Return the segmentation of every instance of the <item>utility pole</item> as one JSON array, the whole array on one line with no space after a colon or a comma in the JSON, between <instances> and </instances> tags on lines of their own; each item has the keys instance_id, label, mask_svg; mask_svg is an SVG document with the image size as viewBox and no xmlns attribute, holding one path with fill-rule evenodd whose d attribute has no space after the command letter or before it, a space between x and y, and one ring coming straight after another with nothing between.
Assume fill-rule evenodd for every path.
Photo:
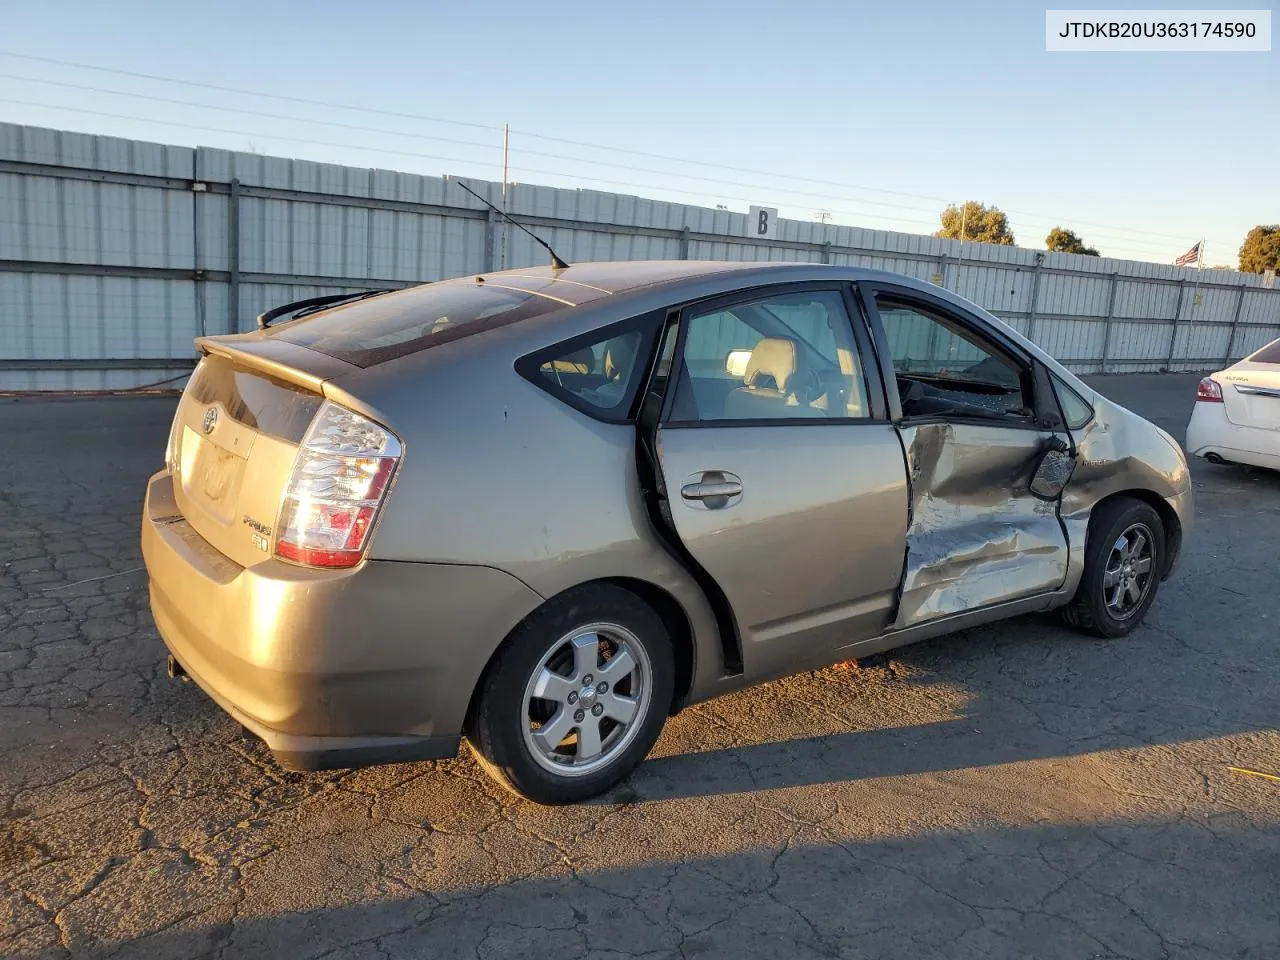
<instances>
[{"instance_id":1,"label":"utility pole","mask_svg":"<svg viewBox=\"0 0 1280 960\"><path fill-rule=\"evenodd\" d=\"M961 235L960 239L962 243L967 238L967 201L962 201L961 208L962 219L961 228Z\"/></svg>"},{"instance_id":2,"label":"utility pole","mask_svg":"<svg viewBox=\"0 0 1280 960\"><path fill-rule=\"evenodd\" d=\"M506 211L506 205L508 174L509 148L509 124L504 124L503 147L502 174L502 183L501 194L503 201L503 207L505 213Z\"/></svg>"},{"instance_id":3,"label":"utility pole","mask_svg":"<svg viewBox=\"0 0 1280 960\"><path fill-rule=\"evenodd\" d=\"M508 189L509 134L509 124L504 122L501 197L503 213L508 213L507 193ZM507 237L509 233L509 226L505 221L503 226L500 256L501 269L507 269Z\"/></svg>"}]
</instances>

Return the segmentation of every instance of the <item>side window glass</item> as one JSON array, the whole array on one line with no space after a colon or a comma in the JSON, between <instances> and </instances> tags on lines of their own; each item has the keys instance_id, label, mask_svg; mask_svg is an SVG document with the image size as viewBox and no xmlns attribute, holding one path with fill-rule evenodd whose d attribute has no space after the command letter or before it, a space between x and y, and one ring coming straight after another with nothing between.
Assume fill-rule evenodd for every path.
<instances>
[{"instance_id":1,"label":"side window glass","mask_svg":"<svg viewBox=\"0 0 1280 960\"><path fill-rule=\"evenodd\" d=\"M1073 430L1082 428L1092 419L1094 412L1092 407L1074 390L1056 376L1052 377L1056 394L1062 407L1066 422L1068 428Z\"/></svg>"},{"instance_id":2,"label":"side window glass","mask_svg":"<svg viewBox=\"0 0 1280 960\"><path fill-rule=\"evenodd\" d=\"M595 342L577 347L546 359L538 366L538 375L544 386L570 394L604 416L619 417L625 414L624 405L631 395L633 386L640 373L637 369L642 335L637 329Z\"/></svg>"},{"instance_id":3,"label":"side window glass","mask_svg":"<svg viewBox=\"0 0 1280 960\"><path fill-rule=\"evenodd\" d=\"M1033 417L1030 385L1021 366L1004 355L985 339L938 312L878 294L877 306L891 351L904 417L932 416L977 417L1004 419Z\"/></svg>"},{"instance_id":4,"label":"side window glass","mask_svg":"<svg viewBox=\"0 0 1280 960\"><path fill-rule=\"evenodd\" d=\"M779 294L732 306L689 315L682 368L674 400L675 419L722 420L826 419L868 416L866 384L844 300L836 290Z\"/></svg>"},{"instance_id":5,"label":"side window glass","mask_svg":"<svg viewBox=\"0 0 1280 960\"><path fill-rule=\"evenodd\" d=\"M740 378L745 371L745 366L752 350L763 335L749 326L727 309L697 316L691 323L683 357L690 374L693 378Z\"/></svg>"}]
</instances>

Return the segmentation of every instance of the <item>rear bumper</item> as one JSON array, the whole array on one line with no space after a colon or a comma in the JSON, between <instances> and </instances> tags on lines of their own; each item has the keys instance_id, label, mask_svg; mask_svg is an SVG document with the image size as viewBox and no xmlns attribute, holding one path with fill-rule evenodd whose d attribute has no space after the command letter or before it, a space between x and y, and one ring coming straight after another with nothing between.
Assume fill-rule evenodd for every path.
<instances>
[{"instance_id":1,"label":"rear bumper","mask_svg":"<svg viewBox=\"0 0 1280 960\"><path fill-rule=\"evenodd\" d=\"M152 615L166 646L194 681L224 710L267 743L283 765L299 770L445 757L455 754L471 694L490 655L509 631L541 602L541 597L510 575L488 567L368 560L348 571L317 571L269 558L243 568L214 549L177 513L169 473L161 471L149 480L142 524L142 549L149 576Z\"/></svg>"},{"instance_id":2,"label":"rear bumper","mask_svg":"<svg viewBox=\"0 0 1280 960\"><path fill-rule=\"evenodd\" d=\"M1227 418L1224 404L1197 402L1187 429L1186 448L1190 454L1200 457L1214 454L1228 461L1280 470L1280 431L1271 430L1234 424Z\"/></svg>"}]
</instances>

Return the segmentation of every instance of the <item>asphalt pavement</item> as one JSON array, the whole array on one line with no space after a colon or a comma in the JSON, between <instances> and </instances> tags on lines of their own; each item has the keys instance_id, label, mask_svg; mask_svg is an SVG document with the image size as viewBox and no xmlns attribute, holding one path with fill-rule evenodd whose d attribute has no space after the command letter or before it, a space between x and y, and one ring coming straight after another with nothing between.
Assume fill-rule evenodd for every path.
<instances>
[{"instance_id":1,"label":"asphalt pavement","mask_svg":"<svg viewBox=\"0 0 1280 960\"><path fill-rule=\"evenodd\" d=\"M0 400L0 955L12 957L112 956L146 958L658 958L662 957L1265 958L1280 955L1280 783L1229 768L1280 774L1280 581L1276 578L1280 473L1194 463L1198 518L1176 578L1164 584L1146 625L1119 642L1082 638L1051 615L1028 617L916 645L871 661L810 672L694 707L671 720L651 758L611 796L572 808L543 808L516 799L488 781L472 758L317 774L287 774L194 686L165 678L163 649L150 619L137 537L144 478L161 464L172 399ZM1197 376L1098 377L1099 389L1182 437Z\"/></svg>"}]
</instances>

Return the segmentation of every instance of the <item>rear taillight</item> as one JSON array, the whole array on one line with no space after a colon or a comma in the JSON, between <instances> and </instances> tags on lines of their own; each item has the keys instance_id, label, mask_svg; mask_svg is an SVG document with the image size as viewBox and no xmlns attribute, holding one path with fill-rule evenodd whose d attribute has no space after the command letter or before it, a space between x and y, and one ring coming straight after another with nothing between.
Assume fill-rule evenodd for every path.
<instances>
[{"instance_id":1,"label":"rear taillight","mask_svg":"<svg viewBox=\"0 0 1280 960\"><path fill-rule=\"evenodd\" d=\"M362 560L375 519L389 489L403 449L394 434L363 416L326 400L317 412L300 445L282 501L276 527L275 555L284 559L316 567L350 567Z\"/></svg>"},{"instance_id":2,"label":"rear taillight","mask_svg":"<svg viewBox=\"0 0 1280 960\"><path fill-rule=\"evenodd\" d=\"M1209 377L1205 377L1199 383L1197 389L1197 401L1204 402L1213 402L1220 403L1224 402L1221 387L1216 381Z\"/></svg>"}]
</instances>

